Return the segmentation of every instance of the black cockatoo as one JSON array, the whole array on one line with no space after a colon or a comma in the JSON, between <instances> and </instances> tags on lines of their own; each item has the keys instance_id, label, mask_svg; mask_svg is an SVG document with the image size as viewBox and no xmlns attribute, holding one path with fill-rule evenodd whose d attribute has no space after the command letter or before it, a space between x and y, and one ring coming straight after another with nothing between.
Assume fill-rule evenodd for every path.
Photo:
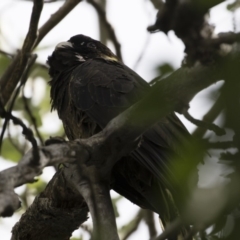
<instances>
[{"instance_id":1,"label":"black cockatoo","mask_svg":"<svg viewBox=\"0 0 240 240\"><path fill-rule=\"evenodd\" d=\"M103 129L109 121L140 99L151 88L148 83L132 70L122 63L112 51L100 42L84 35L77 35L72 37L66 42L59 43L52 54L48 59L51 89L51 98L52 108L57 110L59 116L62 121L67 137L71 140L82 138L87 138L97 133ZM144 133L142 142L138 148L131 152L129 156L124 157L117 162L112 171L111 188L134 203L143 208L149 209L159 214L164 226L178 216L178 211L174 202L177 192L168 179L172 177L169 168L171 164L171 154L177 154L178 146L183 139L188 137L189 133L174 113L167 116Z\"/></svg>"}]
</instances>

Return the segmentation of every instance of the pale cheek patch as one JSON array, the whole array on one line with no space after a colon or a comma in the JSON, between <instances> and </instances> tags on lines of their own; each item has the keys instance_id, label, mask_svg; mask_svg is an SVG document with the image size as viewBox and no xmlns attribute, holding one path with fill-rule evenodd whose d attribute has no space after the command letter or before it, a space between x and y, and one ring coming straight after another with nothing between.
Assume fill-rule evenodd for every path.
<instances>
[{"instance_id":1,"label":"pale cheek patch","mask_svg":"<svg viewBox=\"0 0 240 240\"><path fill-rule=\"evenodd\" d=\"M85 60L81 55L77 54L75 55L78 60L78 61L82 62L86 61Z\"/></svg>"}]
</instances>

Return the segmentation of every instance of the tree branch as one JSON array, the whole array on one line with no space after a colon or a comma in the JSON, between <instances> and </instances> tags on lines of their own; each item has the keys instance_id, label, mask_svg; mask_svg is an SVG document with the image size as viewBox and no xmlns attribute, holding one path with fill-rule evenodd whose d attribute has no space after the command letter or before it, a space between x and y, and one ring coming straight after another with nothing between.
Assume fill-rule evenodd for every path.
<instances>
[{"instance_id":1,"label":"tree branch","mask_svg":"<svg viewBox=\"0 0 240 240\"><path fill-rule=\"evenodd\" d=\"M72 162L77 160L76 155L81 156L83 162L87 160L86 153L91 152L91 164L95 163L98 168L98 172L104 179L108 179L112 167L119 158L127 154L137 146L139 136L164 116L175 110L180 112L188 106L188 102L201 90L212 84L219 79L216 69L199 66L191 69L183 68L178 70L168 77L154 85L151 92L143 99L112 120L103 131L88 139L55 145L46 146L39 149L40 160L38 166L30 167L32 151L25 155L16 167L13 167L1 172L1 199L5 199L6 194L3 193L11 190L15 187L34 180L34 177L40 174L42 169L49 165L54 165L58 163ZM11 205L10 201L2 201L0 212L2 213L7 206ZM14 205L12 209L16 210L18 206ZM184 89L188 89L187 93ZM180 103L179 99L183 100Z\"/></svg>"},{"instance_id":2,"label":"tree branch","mask_svg":"<svg viewBox=\"0 0 240 240\"><path fill-rule=\"evenodd\" d=\"M143 209L140 209L134 217L133 220L132 220L122 227L121 230L123 233L122 240L127 240L137 229L142 219L143 219L144 211Z\"/></svg>"},{"instance_id":3,"label":"tree branch","mask_svg":"<svg viewBox=\"0 0 240 240\"><path fill-rule=\"evenodd\" d=\"M202 120L199 120L192 117L188 111L187 111L183 113L185 118L191 122L192 123L199 127L207 129L212 131L218 136L222 136L226 134L226 131L213 123L209 123Z\"/></svg>"},{"instance_id":4,"label":"tree branch","mask_svg":"<svg viewBox=\"0 0 240 240\"><path fill-rule=\"evenodd\" d=\"M96 163L101 166L100 172L102 176L108 176L111 168L119 158L135 148L139 142L135 140L152 125L168 114L175 110L181 112L188 107L189 101L200 91L215 82L219 79L218 71L214 68L210 68L198 66L190 69L183 68L176 71L168 77L154 85L151 92L143 99L112 120L103 131L86 140L79 140L78 143L93 147L95 144L97 148L92 148L93 153L91 155ZM75 155L77 150L71 150L73 146L76 149L76 142L73 143L49 146L40 148L40 161L39 166L34 169L28 166L30 162L31 152L24 156L19 164L22 168L14 167L6 170L1 176L14 176L14 180L5 182L11 182L11 187L15 187L31 180L40 173L41 169L48 165L76 160ZM106 156L105 154L100 158L100 149L109 149L110 155ZM68 152L72 152L72 154L68 160ZM83 146L79 149L83 152ZM116 152L116 149L121 150Z\"/></svg>"},{"instance_id":5,"label":"tree branch","mask_svg":"<svg viewBox=\"0 0 240 240\"><path fill-rule=\"evenodd\" d=\"M0 104L0 114L1 118L5 118L0 137L0 150L1 148L3 139L9 120L13 120L14 124L20 125L23 129L23 133L26 137L31 143L33 147L34 151L34 160L37 163L38 160L37 143L32 132L30 128L27 128L23 122L18 118L13 116L12 114L12 110L15 103L17 97L21 88L26 82L28 78L29 72L35 61L38 55L34 54L27 60L27 63L20 80L20 84L16 90L12 98L7 111L5 111L5 110L1 103Z\"/></svg>"},{"instance_id":6,"label":"tree branch","mask_svg":"<svg viewBox=\"0 0 240 240\"><path fill-rule=\"evenodd\" d=\"M37 46L46 35L70 12L83 0L68 0L64 2L64 4L53 14L52 14L48 21L39 29L39 32L38 37L33 47L36 48Z\"/></svg>"},{"instance_id":7,"label":"tree branch","mask_svg":"<svg viewBox=\"0 0 240 240\"><path fill-rule=\"evenodd\" d=\"M159 9L156 21L154 25L148 27L148 31L152 32L161 31L167 34L172 29L178 37L182 40L185 46L185 51L186 55L184 63L189 66L193 66L195 63L200 62L205 65L214 62L216 57L219 55L220 45L222 43L231 43L239 40L239 36L232 33L224 34L220 34L217 39L213 39L213 28L206 20L205 16L208 12L210 8L224 1L222 0L202 1L198 0L192 1L180 1L176 0L172 1L169 0L164 2Z\"/></svg>"},{"instance_id":8,"label":"tree branch","mask_svg":"<svg viewBox=\"0 0 240 240\"><path fill-rule=\"evenodd\" d=\"M67 144L55 144L39 148L39 155L40 157L38 165L32 166L31 161L32 163L33 152L32 150L27 153L24 156L16 166L7 169L0 172L0 216L11 216L15 210L19 208L19 200L14 197L11 201L11 196L14 195L14 188L26 183L33 182L35 181L35 177L41 174L43 168L57 164L76 161L76 151L80 152L84 154L84 149L81 149L75 142ZM8 210L7 215L5 214L7 208Z\"/></svg>"},{"instance_id":9,"label":"tree branch","mask_svg":"<svg viewBox=\"0 0 240 240\"><path fill-rule=\"evenodd\" d=\"M35 132L40 142L41 147L42 146L44 145L44 141L38 129L38 128L37 124L36 119L33 114L28 104L27 98L25 97L24 92L23 90L22 92L22 96L24 107L24 108L26 111L26 112L29 116L33 125Z\"/></svg>"},{"instance_id":10,"label":"tree branch","mask_svg":"<svg viewBox=\"0 0 240 240\"><path fill-rule=\"evenodd\" d=\"M22 49L17 53L12 62L2 76L0 82L0 98L4 106L10 98L13 91L17 85L26 65L28 59L33 49L37 47L40 42L52 28L53 28L82 0L69 0L65 1L62 7L50 17L50 18L39 30L37 35L37 29L39 20L43 5L43 0L34 0L34 4L29 27L28 33L25 39Z\"/></svg>"},{"instance_id":11,"label":"tree branch","mask_svg":"<svg viewBox=\"0 0 240 240\"><path fill-rule=\"evenodd\" d=\"M11 95L19 81L22 75L29 57L32 51L34 43L37 37L37 30L38 24L43 6L43 0L34 0L34 3L31 18L28 32L24 41L22 49L18 53L14 58L12 62L8 68L3 75L0 81L1 96L1 100L4 106L7 103L11 96Z\"/></svg>"},{"instance_id":12,"label":"tree branch","mask_svg":"<svg viewBox=\"0 0 240 240\"><path fill-rule=\"evenodd\" d=\"M91 4L94 7L105 26L109 36L113 43L116 51L116 54L121 61L122 61L121 46L117 38L114 30L110 23L108 21L106 15L106 13L96 1L92 0L87 0L87 2Z\"/></svg>"},{"instance_id":13,"label":"tree branch","mask_svg":"<svg viewBox=\"0 0 240 240\"><path fill-rule=\"evenodd\" d=\"M71 164L66 164L66 170L70 170L68 179L72 181L73 187L79 190L84 197L92 213L96 211L101 211L101 206L108 206L108 211L112 211L112 206L108 204L109 199L107 195L108 185L112 168L118 159L128 154L138 146L140 136L151 126L173 111L183 112L188 106L189 101L200 91L220 79L227 75L225 72L218 69L226 62L220 62L219 66L209 67L205 67L197 66L193 68L182 68L176 71L172 74L154 85L149 93L140 101L112 120L102 131L88 139L81 139L70 142L65 142L61 144L55 144L38 149L40 157L39 164L33 168L30 164L32 155L32 150L24 156L17 166L5 170L0 173L0 212L6 214L6 209L10 209L6 215L11 215L15 209L19 206L14 197L14 187L33 181L35 176L39 175L44 167L61 163L73 163ZM94 206L87 186L94 188L93 192L98 192L98 206ZM117 239L116 230L111 231L113 239ZM101 231L101 227L98 227L101 218L96 220L95 224ZM230 59L225 57L224 60L231 64ZM113 221L110 225L114 228L115 222ZM234 61L239 63L239 58L235 58ZM75 171L77 177L73 176L73 171ZM108 199L102 198L104 194ZM113 218L113 214L108 220Z\"/></svg>"},{"instance_id":14,"label":"tree branch","mask_svg":"<svg viewBox=\"0 0 240 240\"><path fill-rule=\"evenodd\" d=\"M166 228L162 234L157 237L151 240L165 240L172 236L174 236L181 228L184 224L183 224L182 220L178 218L174 221Z\"/></svg>"},{"instance_id":15,"label":"tree branch","mask_svg":"<svg viewBox=\"0 0 240 240\"><path fill-rule=\"evenodd\" d=\"M155 237L157 234L157 232L155 224L154 216L154 212L145 209L144 211L143 209L144 219L148 227L149 235L150 239Z\"/></svg>"},{"instance_id":16,"label":"tree branch","mask_svg":"<svg viewBox=\"0 0 240 240\"><path fill-rule=\"evenodd\" d=\"M218 98L212 107L204 116L202 120L202 121L207 122L213 122L218 116L221 113L222 109L222 99ZM201 128L199 127L191 134L195 137L202 138L204 135L207 129L208 128Z\"/></svg>"},{"instance_id":17,"label":"tree branch","mask_svg":"<svg viewBox=\"0 0 240 240\"><path fill-rule=\"evenodd\" d=\"M61 168L57 172L48 184L45 190L37 197L35 199L33 203L22 216L19 222L14 227L12 231L12 236L11 240L19 240L23 239L32 240L41 240L45 239L58 240L63 240L70 239L73 231L79 228L80 224L87 220L88 209L84 200L77 190L72 187L67 180L65 176L68 174L65 168Z\"/></svg>"},{"instance_id":18,"label":"tree branch","mask_svg":"<svg viewBox=\"0 0 240 240\"><path fill-rule=\"evenodd\" d=\"M115 218L114 212L111 200L110 194L109 183L107 182L101 181L101 178L99 178L98 169L94 165L90 167L83 164L80 164L76 166L69 166L72 174L70 179L67 180L72 181L74 186L84 198L87 204L91 214L93 221L93 240L103 240L108 239L115 240L119 240Z\"/></svg>"}]
</instances>

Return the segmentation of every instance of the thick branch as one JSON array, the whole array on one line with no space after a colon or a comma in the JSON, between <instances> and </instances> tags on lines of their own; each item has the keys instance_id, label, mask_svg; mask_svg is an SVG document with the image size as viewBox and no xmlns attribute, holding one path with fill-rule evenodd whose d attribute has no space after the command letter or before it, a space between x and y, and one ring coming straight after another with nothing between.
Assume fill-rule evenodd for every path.
<instances>
[{"instance_id":1,"label":"thick branch","mask_svg":"<svg viewBox=\"0 0 240 240\"><path fill-rule=\"evenodd\" d=\"M82 197L76 189L72 188L65 176L68 174L65 169L59 169L47 186L45 190L37 197L35 199L33 203L22 216L19 222L14 227L12 231L12 240L19 240L23 239L32 240L41 240L45 239L58 240L63 240L70 239L73 231L79 228L80 224L87 220L88 209Z\"/></svg>"},{"instance_id":2,"label":"thick branch","mask_svg":"<svg viewBox=\"0 0 240 240\"><path fill-rule=\"evenodd\" d=\"M214 67L206 67L198 66L193 68L182 68L176 71L168 77L156 84L150 92L144 99L133 106L110 122L109 125L118 126L120 130L124 124L125 130L117 133L124 138L129 138L134 139L145 131L151 126L167 115L174 111L181 113L189 108L188 104L197 93L219 80L221 73ZM115 135L117 130L115 126ZM110 128L106 128L105 131Z\"/></svg>"},{"instance_id":3,"label":"thick branch","mask_svg":"<svg viewBox=\"0 0 240 240\"><path fill-rule=\"evenodd\" d=\"M118 159L127 154L135 148L138 143L137 139L152 125L161 120L161 118L175 110L181 112L188 107L188 103L198 92L207 87L219 79L218 70L199 66L191 69L183 68L178 70L168 77L155 85L150 93L142 100L112 120L102 132L88 139L80 140L74 142L52 145L46 147L40 148L40 159L39 166L33 168L29 165L32 155L31 151L25 155L17 166L1 172L0 184L1 188L2 200L6 197L5 192L9 191L13 192L13 188L20 185L33 180L35 176L39 175L42 169L47 166L67 162L72 162L77 159L77 155L81 157L83 162L88 158L89 150L91 157L90 162L98 167L99 174L107 179L111 171L111 169ZM0 204L1 207L0 212L4 212L4 209L12 203ZM14 205L13 210L19 206ZM6 182L10 184L2 184Z\"/></svg>"},{"instance_id":4,"label":"thick branch","mask_svg":"<svg viewBox=\"0 0 240 240\"><path fill-rule=\"evenodd\" d=\"M96 178L98 175L96 167L87 167L82 165L78 165L77 169L72 167L72 174L74 174L74 170L78 172L78 174L74 175L74 179L73 183L78 183L74 186L81 194L85 200L87 204L91 214L93 221L93 240L103 240L108 239L115 240L119 240L113 207L112 204L109 190L108 182L102 182L101 179ZM81 178L77 180L78 176Z\"/></svg>"},{"instance_id":5,"label":"thick branch","mask_svg":"<svg viewBox=\"0 0 240 240\"><path fill-rule=\"evenodd\" d=\"M188 106L189 101L200 91L218 80L223 78L223 72L216 67L210 68L197 66L193 68L181 68L165 79L155 84L149 94L143 99L112 120L103 131L88 139L78 140L71 142L67 142L60 144L55 144L40 148L40 159L39 166L33 168L29 165L32 155L32 151L25 155L17 166L1 172L0 179L1 207L0 212L9 215L19 206L13 200L9 201L13 193L13 188L30 181L33 181L35 176L38 175L45 166L52 165L59 163L73 163L77 161L77 165L70 164L66 169L71 170L67 179L71 180L74 187L79 186L85 190L86 179L88 184L108 182L112 167L118 159L127 154L137 147L139 137L152 125L161 120L161 118L176 110L180 112L184 111ZM99 206L93 206L94 201L88 198L89 193L82 189L78 189L87 201L88 205L92 212L97 211L101 211L101 204L105 205L108 200L104 199ZM101 199L101 194L107 196L105 186L99 190L100 194L98 199ZM114 231L111 232L113 239L117 238L113 222L107 222L112 226ZM81 171L76 174L77 178L72 175L72 167ZM95 184L93 193L100 189ZM101 218L96 220L97 227ZM7 214L5 209L12 209ZM229 58L225 59L230 62ZM239 59L235 59L237 63ZM88 176L94 176L94 178Z\"/></svg>"},{"instance_id":6,"label":"thick branch","mask_svg":"<svg viewBox=\"0 0 240 240\"><path fill-rule=\"evenodd\" d=\"M47 166L53 165L66 162L72 162L76 160L77 152L83 156L86 154L85 150L80 147L75 143L70 143L68 144L56 144L44 147L39 149L39 156L40 154L39 164L33 167L31 164L33 155L33 151L29 151L22 159L17 166L9 168L1 172L0 173L0 215L5 216L11 216L15 210L19 208L19 201L17 197L14 192L14 188L21 185L26 183L33 182L35 177L41 174L43 168ZM12 196L16 196L13 199Z\"/></svg>"}]
</instances>

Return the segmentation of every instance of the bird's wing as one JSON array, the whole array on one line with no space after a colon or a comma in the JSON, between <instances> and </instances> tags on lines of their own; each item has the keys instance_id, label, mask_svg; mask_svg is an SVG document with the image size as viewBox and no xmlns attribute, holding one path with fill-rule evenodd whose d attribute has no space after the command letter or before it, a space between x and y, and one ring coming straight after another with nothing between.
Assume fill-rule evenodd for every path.
<instances>
[{"instance_id":1,"label":"bird's wing","mask_svg":"<svg viewBox=\"0 0 240 240\"><path fill-rule=\"evenodd\" d=\"M115 63L108 63L105 61L100 59L98 60L90 60L82 64L73 71L70 87L70 91L73 102L78 108L90 115L102 128L105 127L108 122L118 114L127 108L139 99L145 90L149 88L148 84L145 82L141 83L135 80L135 78L125 70L123 65Z\"/></svg>"},{"instance_id":2,"label":"bird's wing","mask_svg":"<svg viewBox=\"0 0 240 240\"><path fill-rule=\"evenodd\" d=\"M82 111L83 111L102 128L104 128L108 122L116 116L141 98L145 92L149 90L150 86L138 75L132 70L121 64L107 62L99 59L100 60L89 60L79 66L73 71L70 86L70 91L71 99L75 106ZM134 158L136 160L144 166L160 180L168 184L164 173L168 168L168 163L169 153L173 151L175 147L177 134L185 133L186 131L176 116L173 114L160 123L151 128L144 134L142 143L140 147L132 152L131 154Z\"/></svg>"}]
</instances>

